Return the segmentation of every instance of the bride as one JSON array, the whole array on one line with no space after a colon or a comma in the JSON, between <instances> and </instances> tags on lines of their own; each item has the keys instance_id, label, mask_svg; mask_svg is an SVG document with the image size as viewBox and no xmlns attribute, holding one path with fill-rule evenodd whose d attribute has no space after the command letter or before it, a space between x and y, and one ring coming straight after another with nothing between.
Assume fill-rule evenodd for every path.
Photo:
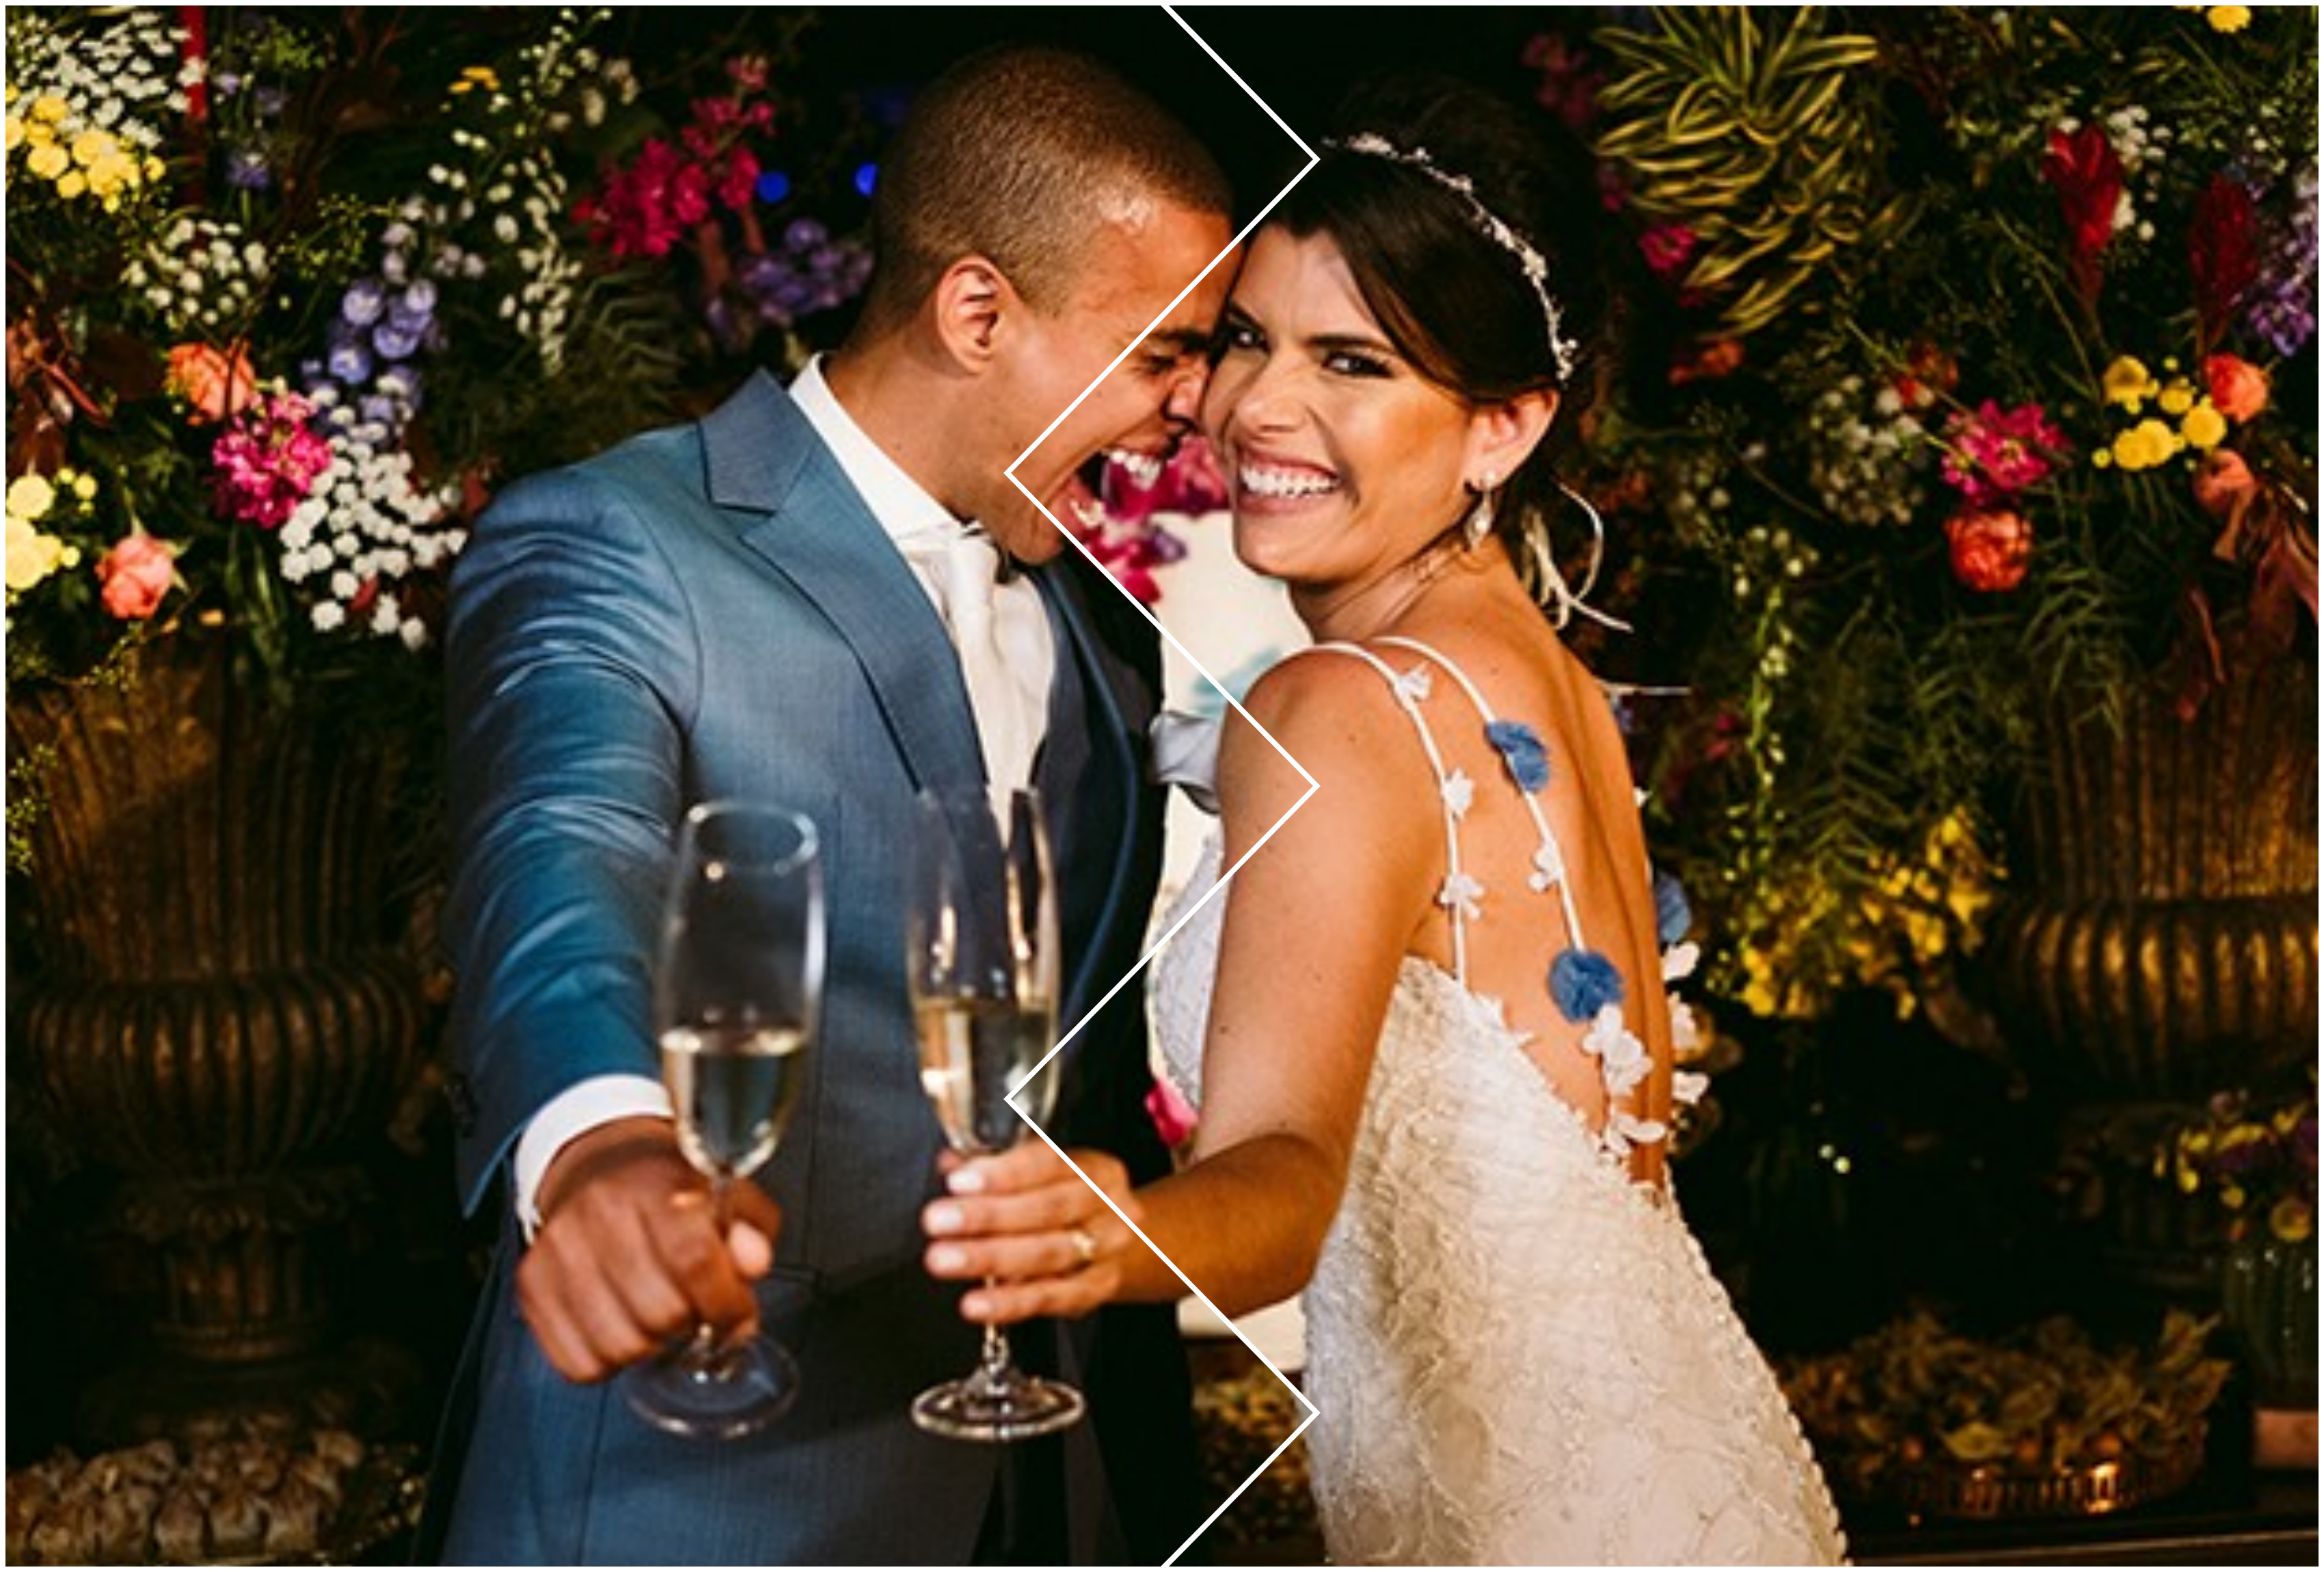
<instances>
[{"instance_id":1,"label":"bride","mask_svg":"<svg viewBox=\"0 0 2324 1572\"><path fill-rule=\"evenodd\" d=\"M1585 363L1583 278L1554 254L1567 216L1523 117L1471 89L1437 86L1376 94L1253 241L1228 308L1203 418L1231 478L1235 548L1250 567L1284 581L1317 647L1277 666L1248 695L1249 716L1312 774L1319 787L1182 932L1160 961L1155 1010L1172 1076L1203 1109L1194 1163L1138 1190L1104 1154L1074 1154L1167 1263L1038 1143L958 1170L927 1213L930 1270L948 1279L1000 1279L964 1296L965 1316L1008 1320L1183 1294L1175 1264L1231 1315L1305 1291L1314 1487L1333 1561L1415 1563L1826 1563L1843 1551L1833 1507L1803 1437L1673 1202L1666 1170L1674 1027L1656 901L1620 735L1599 686L1555 634L1573 602L1539 541L1561 494L1543 440L1573 403ZM1232 721L1222 741L1222 822L1185 899L1196 898L1293 808L1307 784L1252 727Z\"/></svg>"}]
</instances>

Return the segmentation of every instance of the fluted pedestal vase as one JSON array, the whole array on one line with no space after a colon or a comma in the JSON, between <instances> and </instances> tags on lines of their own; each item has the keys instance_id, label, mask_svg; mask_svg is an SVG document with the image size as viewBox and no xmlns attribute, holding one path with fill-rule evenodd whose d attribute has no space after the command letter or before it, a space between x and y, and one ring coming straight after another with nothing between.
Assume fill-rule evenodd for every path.
<instances>
[{"instance_id":1,"label":"fluted pedestal vase","mask_svg":"<svg viewBox=\"0 0 2324 1572\"><path fill-rule=\"evenodd\" d=\"M2012 1044L2065 1104L2069 1161L2098 1181L2107 1258L2123 1280L2164 1296L2201 1301L2217 1293L2217 1223L2153 1174L2153 1153L2217 1091L2252 1085L2275 1069L2314 1055L2318 1027L2317 681L2313 664L2296 657L2216 691L2191 723L2144 698L2133 699L2119 731L2097 718L2052 727L2046 765L2023 793L2006 899L1997 905L1985 954L1990 988Z\"/></svg>"},{"instance_id":2,"label":"fluted pedestal vase","mask_svg":"<svg viewBox=\"0 0 2324 1572\"><path fill-rule=\"evenodd\" d=\"M185 635L157 639L131 655L118 681L10 695L11 768L42 804L30 823L32 965L10 968L23 1071L76 1156L122 1176L115 1222L152 1249L160 1287L146 1359L131 1384L115 1381L85 1429L114 1432L153 1427L136 1410L263 1387L274 1374L318 1363L331 1332L326 1247L366 1198L364 1176L348 1159L357 1136L381 1128L418 1060L422 1012L416 968L401 939L391 830L393 749L367 738L353 704L318 721L271 711L233 680L222 640Z\"/></svg>"}]
</instances>

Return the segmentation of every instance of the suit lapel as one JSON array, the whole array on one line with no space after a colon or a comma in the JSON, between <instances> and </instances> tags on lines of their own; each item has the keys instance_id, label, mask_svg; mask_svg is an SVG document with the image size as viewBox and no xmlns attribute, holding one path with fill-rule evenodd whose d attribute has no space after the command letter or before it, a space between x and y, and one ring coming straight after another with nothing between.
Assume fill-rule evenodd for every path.
<instances>
[{"instance_id":1,"label":"suit lapel","mask_svg":"<svg viewBox=\"0 0 2324 1572\"><path fill-rule=\"evenodd\" d=\"M813 602L849 646L861 665L908 770L918 787L973 786L983 779L981 751L956 656L924 590L788 396L761 372L701 423L710 500L723 508L762 515L740 529L742 541Z\"/></svg>"},{"instance_id":2,"label":"suit lapel","mask_svg":"<svg viewBox=\"0 0 2324 1572\"><path fill-rule=\"evenodd\" d=\"M1069 780L1074 772L1085 776L1078 786L1045 787L1045 795L1067 798L1050 809L1059 862L1074 884L1063 906L1081 934L1076 959L1065 997L1075 1014L1087 1009L1113 979L1095 975L1111 927L1124 915L1122 896L1136 861L1139 835L1139 760L1130 740L1143 729L1130 712L1148 707L1129 675L1095 638L1080 590L1061 565L1034 575L1061 636L1057 682L1054 689L1042 774ZM1059 742L1079 736L1079 748Z\"/></svg>"}]
</instances>

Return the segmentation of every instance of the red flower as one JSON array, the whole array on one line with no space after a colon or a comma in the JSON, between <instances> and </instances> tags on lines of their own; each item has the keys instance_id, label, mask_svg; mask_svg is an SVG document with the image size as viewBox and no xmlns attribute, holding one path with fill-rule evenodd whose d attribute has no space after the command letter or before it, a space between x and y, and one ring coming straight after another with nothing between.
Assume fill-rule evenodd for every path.
<instances>
[{"instance_id":1,"label":"red flower","mask_svg":"<svg viewBox=\"0 0 2324 1572\"><path fill-rule=\"evenodd\" d=\"M2271 384L2266 372L2232 354L2207 355L2202 363L2206 389L2215 407L2230 419L2245 423L2264 412L2270 402Z\"/></svg>"},{"instance_id":2,"label":"red flower","mask_svg":"<svg viewBox=\"0 0 2324 1572\"><path fill-rule=\"evenodd\" d=\"M2251 197L2241 183L2224 174L2215 176L2199 198L2189 236L2189 256L2203 343L2213 342L2259 275L2259 262L2255 237L2255 211Z\"/></svg>"},{"instance_id":3,"label":"red flower","mask_svg":"<svg viewBox=\"0 0 2324 1572\"><path fill-rule=\"evenodd\" d=\"M2124 187L2121 160L2101 126L2086 125L2072 133L2053 130L2043 163L2043 174L2058 192L2061 214L2070 234L2075 281L2086 302L2095 303L2098 287L2100 257L2111 239Z\"/></svg>"},{"instance_id":4,"label":"red flower","mask_svg":"<svg viewBox=\"0 0 2324 1572\"><path fill-rule=\"evenodd\" d=\"M1985 593L2013 591L2024 581L2029 570L2033 547L2032 530L2023 516L2008 509L1963 513L1946 522L1951 562L1956 577L1968 588Z\"/></svg>"}]
</instances>

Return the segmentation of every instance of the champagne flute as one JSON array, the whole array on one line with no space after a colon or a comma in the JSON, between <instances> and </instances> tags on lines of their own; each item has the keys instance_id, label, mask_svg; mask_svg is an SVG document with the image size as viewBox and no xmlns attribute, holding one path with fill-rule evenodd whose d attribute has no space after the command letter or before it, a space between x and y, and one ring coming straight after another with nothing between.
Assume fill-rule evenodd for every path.
<instances>
[{"instance_id":1,"label":"champagne flute","mask_svg":"<svg viewBox=\"0 0 2324 1572\"><path fill-rule=\"evenodd\" d=\"M1029 790L973 789L918 795L907 916L907 971L919 1046L922 1081L950 1148L966 1156L1003 1153L1027 1136L1027 1126L1008 1099L1021 1092L1027 1117L1045 1120L1054 1101L1056 1075L1027 1080L1056 1041L1059 963L1056 899L1038 795ZM1001 1328L986 1324L979 1368L967 1376L925 1391L914 1402L911 1415L921 1429L958 1440L1012 1441L1051 1433L1077 1422L1085 1411L1083 1397L1069 1385L1018 1371Z\"/></svg>"},{"instance_id":2,"label":"champagne flute","mask_svg":"<svg viewBox=\"0 0 2324 1572\"><path fill-rule=\"evenodd\" d=\"M653 1009L663 1079L673 1100L680 1150L710 1181L714 1221L722 1240L728 1227L728 1191L772 1157L801 1085L818 1014L825 963L821 873L816 831L805 816L774 805L728 801L701 804L685 815L667 899L657 967ZM660 1430L689 1438L729 1439L752 1433L784 1413L796 1397L798 1374L789 1355L764 1333L724 1347L706 1326L622 1374L622 1394L634 1413Z\"/></svg>"}]
</instances>

